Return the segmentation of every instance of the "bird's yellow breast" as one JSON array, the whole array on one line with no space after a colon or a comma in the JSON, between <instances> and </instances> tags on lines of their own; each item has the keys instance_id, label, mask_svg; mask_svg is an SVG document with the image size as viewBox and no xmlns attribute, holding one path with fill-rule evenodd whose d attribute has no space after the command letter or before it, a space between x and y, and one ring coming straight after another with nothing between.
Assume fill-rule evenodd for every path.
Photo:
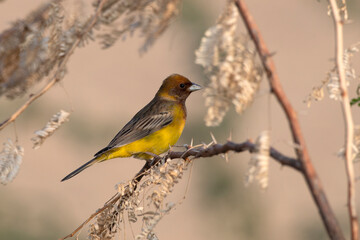
<instances>
[{"instance_id":1,"label":"bird's yellow breast","mask_svg":"<svg viewBox=\"0 0 360 240\"><path fill-rule=\"evenodd\" d=\"M174 145L180 137L184 128L186 119L185 112L181 105L174 106L173 120L170 124L163 128L155 132L154 132L143 138L133 142L117 148L115 148L107 152L105 156L100 156L102 162L103 161L109 159L120 157L129 157L134 156L134 157L147 160L153 158L149 154L145 154L145 152L149 152L154 154L159 155L169 150L170 146Z\"/></svg>"}]
</instances>

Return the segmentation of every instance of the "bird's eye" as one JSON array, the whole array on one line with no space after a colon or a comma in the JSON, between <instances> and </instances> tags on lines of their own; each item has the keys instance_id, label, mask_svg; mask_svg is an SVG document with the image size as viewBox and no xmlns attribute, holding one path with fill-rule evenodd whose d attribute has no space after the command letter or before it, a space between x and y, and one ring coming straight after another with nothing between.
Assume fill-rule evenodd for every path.
<instances>
[{"instance_id":1,"label":"bird's eye","mask_svg":"<svg viewBox=\"0 0 360 240\"><path fill-rule=\"evenodd\" d=\"M180 86L180 88L184 88L185 86L186 85L182 83L178 86Z\"/></svg>"}]
</instances>

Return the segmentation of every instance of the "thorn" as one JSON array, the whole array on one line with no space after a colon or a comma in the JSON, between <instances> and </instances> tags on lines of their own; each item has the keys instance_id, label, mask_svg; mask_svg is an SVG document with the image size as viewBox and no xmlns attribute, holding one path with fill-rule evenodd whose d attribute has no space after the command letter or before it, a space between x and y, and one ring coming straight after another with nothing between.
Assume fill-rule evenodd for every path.
<instances>
[{"instance_id":1,"label":"thorn","mask_svg":"<svg viewBox=\"0 0 360 240\"><path fill-rule=\"evenodd\" d=\"M212 132L210 132L210 134L214 143L217 144L217 142Z\"/></svg>"},{"instance_id":2,"label":"thorn","mask_svg":"<svg viewBox=\"0 0 360 240\"><path fill-rule=\"evenodd\" d=\"M342 24L345 25L346 24L350 24L354 23L354 20L350 19L346 19L348 20L342 20Z\"/></svg>"},{"instance_id":3,"label":"thorn","mask_svg":"<svg viewBox=\"0 0 360 240\"><path fill-rule=\"evenodd\" d=\"M208 148L214 144L213 140L212 142L211 142L208 144L204 144L206 149L207 148Z\"/></svg>"},{"instance_id":4,"label":"thorn","mask_svg":"<svg viewBox=\"0 0 360 240\"><path fill-rule=\"evenodd\" d=\"M203 143L204 144L199 144L191 147L191 149L193 149L203 147L207 145Z\"/></svg>"},{"instance_id":5,"label":"thorn","mask_svg":"<svg viewBox=\"0 0 360 240\"><path fill-rule=\"evenodd\" d=\"M193 145L193 137L191 140L190 147L194 146Z\"/></svg>"},{"instance_id":6,"label":"thorn","mask_svg":"<svg viewBox=\"0 0 360 240\"><path fill-rule=\"evenodd\" d=\"M229 136L227 140L227 141L231 142L229 141L232 141L232 132L230 130Z\"/></svg>"},{"instance_id":7,"label":"thorn","mask_svg":"<svg viewBox=\"0 0 360 240\"><path fill-rule=\"evenodd\" d=\"M293 142L288 142L286 143L295 149L298 150L302 150L302 148L300 144Z\"/></svg>"},{"instance_id":8,"label":"thorn","mask_svg":"<svg viewBox=\"0 0 360 240\"><path fill-rule=\"evenodd\" d=\"M190 148L188 148L181 156L180 158L183 158L185 155L186 154L192 149ZM189 158L187 157L183 160L187 160Z\"/></svg>"},{"instance_id":9,"label":"thorn","mask_svg":"<svg viewBox=\"0 0 360 240\"><path fill-rule=\"evenodd\" d=\"M272 52L268 54L265 56L267 58L272 57L277 54L276 53L275 51L273 52Z\"/></svg>"},{"instance_id":10,"label":"thorn","mask_svg":"<svg viewBox=\"0 0 360 240\"><path fill-rule=\"evenodd\" d=\"M171 152L173 148L174 147L169 145L169 149L168 152Z\"/></svg>"},{"instance_id":11,"label":"thorn","mask_svg":"<svg viewBox=\"0 0 360 240\"><path fill-rule=\"evenodd\" d=\"M147 154L155 158L159 159L162 157L158 155L151 152L138 152L140 153Z\"/></svg>"},{"instance_id":12,"label":"thorn","mask_svg":"<svg viewBox=\"0 0 360 240\"><path fill-rule=\"evenodd\" d=\"M226 163L229 163L229 158L228 153L225 153L224 155Z\"/></svg>"}]
</instances>

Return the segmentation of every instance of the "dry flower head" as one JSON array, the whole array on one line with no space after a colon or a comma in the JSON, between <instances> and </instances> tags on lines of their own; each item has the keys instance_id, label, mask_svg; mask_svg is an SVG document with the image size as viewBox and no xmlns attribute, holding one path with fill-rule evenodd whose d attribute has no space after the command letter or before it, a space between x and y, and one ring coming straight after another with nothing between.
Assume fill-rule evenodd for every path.
<instances>
[{"instance_id":1,"label":"dry flower head","mask_svg":"<svg viewBox=\"0 0 360 240\"><path fill-rule=\"evenodd\" d=\"M103 32L99 35L102 44L105 49L111 46L119 39L125 39L132 36L136 31L140 31L140 37L144 37L145 40L140 50L141 52L145 52L167 28L175 17L179 14L179 6L182 0L141 0L137 1L129 0L112 0L105 4L102 14L101 23L103 26Z\"/></svg>"},{"instance_id":2,"label":"dry flower head","mask_svg":"<svg viewBox=\"0 0 360 240\"><path fill-rule=\"evenodd\" d=\"M54 114L44 128L35 132L36 136L30 139L32 140L34 145L33 146L34 149L38 149L48 137L50 137L64 122L68 121L70 113L63 110L60 110L58 113Z\"/></svg>"},{"instance_id":3,"label":"dry flower head","mask_svg":"<svg viewBox=\"0 0 360 240\"><path fill-rule=\"evenodd\" d=\"M356 125L354 128L354 141L353 143L355 147L354 153L355 151L354 161L360 161L360 125Z\"/></svg>"},{"instance_id":4,"label":"dry flower head","mask_svg":"<svg viewBox=\"0 0 360 240\"><path fill-rule=\"evenodd\" d=\"M255 151L251 154L251 158L249 164L249 168L246 177L245 182L247 186L256 179L262 189L266 189L268 185L268 173L269 169L270 151L270 137L268 131L263 131L255 141L256 146Z\"/></svg>"},{"instance_id":5,"label":"dry flower head","mask_svg":"<svg viewBox=\"0 0 360 240\"><path fill-rule=\"evenodd\" d=\"M336 0L338 7L340 15L342 19L342 21L347 21L348 19L348 13L346 0ZM332 11L330 4L328 6L328 13L327 11L328 16L331 16L332 15L331 11Z\"/></svg>"},{"instance_id":6,"label":"dry flower head","mask_svg":"<svg viewBox=\"0 0 360 240\"><path fill-rule=\"evenodd\" d=\"M237 113L242 113L252 101L259 87L263 74L263 70L257 59L257 54L254 47L247 37L236 33L237 25L238 13L233 1L228 1L226 7L218 19L216 25L208 29L205 33L199 48L196 52L196 58L195 62L203 67L205 73L210 81L206 89L204 90L205 104L208 109L205 119L206 126L215 126L219 125L232 103L235 107Z\"/></svg>"},{"instance_id":7,"label":"dry flower head","mask_svg":"<svg viewBox=\"0 0 360 240\"><path fill-rule=\"evenodd\" d=\"M360 125L355 125L354 128L354 136L352 150L353 155L352 158L354 162L360 162ZM345 159L345 148L343 147L337 152L337 156L340 158Z\"/></svg>"},{"instance_id":8,"label":"dry flower head","mask_svg":"<svg viewBox=\"0 0 360 240\"><path fill-rule=\"evenodd\" d=\"M25 18L14 23L12 27L0 34L0 96L4 95L10 99L22 96L29 88L42 80L52 72L56 70L57 66L61 63L71 46L79 36L85 22L81 16L76 15L77 10L70 14L70 17L64 18L65 15L61 0L56 0L43 5L31 13ZM58 70L57 78L60 80L65 75L65 69ZM84 41L87 35L83 36Z\"/></svg>"},{"instance_id":9,"label":"dry flower head","mask_svg":"<svg viewBox=\"0 0 360 240\"><path fill-rule=\"evenodd\" d=\"M326 78L322 82L319 86L314 87L312 92L307 96L304 102L310 107L313 100L318 101L323 100L324 94L324 88L326 87L330 99L337 100L337 101L341 100L341 96L340 83L339 76L335 65L327 74ZM351 81L356 79L357 77L355 70L352 65L352 58L355 53L359 52L360 41L357 43L352 45L348 48L344 50L343 59L345 74L347 86L349 86Z\"/></svg>"},{"instance_id":10,"label":"dry flower head","mask_svg":"<svg viewBox=\"0 0 360 240\"><path fill-rule=\"evenodd\" d=\"M98 215L95 222L90 225L89 239L110 239L114 238L116 234L120 234L120 230L126 231L120 226L126 222L132 225L140 221L142 226L141 229L137 235L133 234L134 239L150 239L154 240L158 239L154 232L155 228L162 218L172 210L177 205L173 203L165 201L175 186L183 176L183 172L187 169L187 163L181 159L169 160L163 164L154 166L147 172L148 174L136 185L131 181L119 184L115 187L118 191L118 199L113 203L109 199L110 206Z\"/></svg>"},{"instance_id":11,"label":"dry flower head","mask_svg":"<svg viewBox=\"0 0 360 240\"><path fill-rule=\"evenodd\" d=\"M3 142L3 149L0 153L0 182L5 185L12 181L16 176L19 170L24 155L24 151L23 147L20 146L15 143L10 139L8 139L7 142Z\"/></svg>"}]
</instances>

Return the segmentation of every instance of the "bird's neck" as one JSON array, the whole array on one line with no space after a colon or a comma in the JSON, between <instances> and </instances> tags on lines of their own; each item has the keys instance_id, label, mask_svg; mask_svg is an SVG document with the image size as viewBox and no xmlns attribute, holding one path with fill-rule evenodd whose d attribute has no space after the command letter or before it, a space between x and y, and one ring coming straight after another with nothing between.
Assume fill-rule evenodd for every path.
<instances>
[{"instance_id":1,"label":"bird's neck","mask_svg":"<svg viewBox=\"0 0 360 240\"><path fill-rule=\"evenodd\" d=\"M170 93L164 92L158 92L156 95L156 97L158 97L165 100L170 101L178 101L178 100L175 96L168 94Z\"/></svg>"}]
</instances>

